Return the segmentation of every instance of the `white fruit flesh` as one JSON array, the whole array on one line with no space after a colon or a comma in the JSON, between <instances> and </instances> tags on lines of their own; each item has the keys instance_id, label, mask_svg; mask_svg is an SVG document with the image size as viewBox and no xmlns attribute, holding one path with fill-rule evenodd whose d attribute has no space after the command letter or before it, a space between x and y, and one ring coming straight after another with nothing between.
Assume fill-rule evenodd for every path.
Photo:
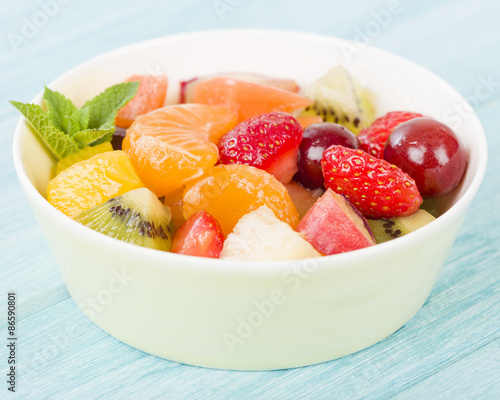
<instances>
[{"instance_id":1,"label":"white fruit flesh","mask_svg":"<svg viewBox=\"0 0 500 400\"><path fill-rule=\"evenodd\" d=\"M281 222L267 206L262 206L256 210L243 216L236 225L232 233L228 235L221 254L221 258L237 260L272 261L301 259L322 256L319 252L298 233L293 230L288 224Z\"/></svg>"}]
</instances>

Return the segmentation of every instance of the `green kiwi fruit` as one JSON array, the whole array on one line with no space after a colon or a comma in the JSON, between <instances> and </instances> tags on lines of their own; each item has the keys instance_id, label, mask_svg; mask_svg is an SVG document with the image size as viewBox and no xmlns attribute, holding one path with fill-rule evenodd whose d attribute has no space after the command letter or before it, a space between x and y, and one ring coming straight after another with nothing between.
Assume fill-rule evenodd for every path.
<instances>
[{"instance_id":1,"label":"green kiwi fruit","mask_svg":"<svg viewBox=\"0 0 500 400\"><path fill-rule=\"evenodd\" d=\"M133 190L94 207L79 214L75 219L82 224L108 236L141 246L160 250L169 251L171 246L172 229L170 225L171 213L169 207L162 204L153 192L145 188Z\"/></svg>"},{"instance_id":2,"label":"green kiwi fruit","mask_svg":"<svg viewBox=\"0 0 500 400\"><path fill-rule=\"evenodd\" d=\"M425 210L429 213L436 218L440 215L440 211L439 213L440 208L439 206L436 198L424 198L420 208Z\"/></svg>"},{"instance_id":3,"label":"green kiwi fruit","mask_svg":"<svg viewBox=\"0 0 500 400\"><path fill-rule=\"evenodd\" d=\"M375 110L371 100L373 96L370 92L362 87L358 82L353 79L344 67L339 65L329 70L324 76L314 82L306 91L306 96L315 101L313 105L307 108L302 112L302 116L318 115L322 117L325 122L334 122L342 125L357 135L360 130L369 126L373 121L375 117Z\"/></svg>"},{"instance_id":4,"label":"green kiwi fruit","mask_svg":"<svg viewBox=\"0 0 500 400\"><path fill-rule=\"evenodd\" d=\"M382 243L410 233L421 227L426 225L436 219L431 214L421 208L413 215L405 217L398 217L387 219L376 219L378 220L368 219L367 221L375 237L377 243Z\"/></svg>"}]
</instances>

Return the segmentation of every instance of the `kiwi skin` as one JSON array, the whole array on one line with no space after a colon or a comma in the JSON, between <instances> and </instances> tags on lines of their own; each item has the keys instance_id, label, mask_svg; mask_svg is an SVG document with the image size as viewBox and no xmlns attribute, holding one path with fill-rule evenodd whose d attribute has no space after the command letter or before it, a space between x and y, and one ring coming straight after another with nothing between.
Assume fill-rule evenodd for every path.
<instances>
[{"instance_id":1,"label":"kiwi skin","mask_svg":"<svg viewBox=\"0 0 500 400\"><path fill-rule=\"evenodd\" d=\"M432 215L425 210L421 209L412 215L405 217L397 217L389 219L380 219L376 220L372 219L367 220L375 238L377 243L382 243L403 236L416 230L421 227L426 225L436 219Z\"/></svg>"},{"instance_id":2,"label":"kiwi skin","mask_svg":"<svg viewBox=\"0 0 500 400\"><path fill-rule=\"evenodd\" d=\"M79 214L75 220L90 228L111 237L141 246L166 251L170 251L172 232L170 209L162 204L150 190L145 188L140 188L111 199L104 203L96 206Z\"/></svg>"}]
</instances>

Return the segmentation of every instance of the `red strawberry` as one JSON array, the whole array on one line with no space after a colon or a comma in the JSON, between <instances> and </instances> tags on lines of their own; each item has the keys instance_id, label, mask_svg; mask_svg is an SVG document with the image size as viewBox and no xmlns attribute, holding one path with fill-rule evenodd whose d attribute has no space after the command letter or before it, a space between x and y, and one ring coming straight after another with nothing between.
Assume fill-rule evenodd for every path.
<instances>
[{"instance_id":1,"label":"red strawberry","mask_svg":"<svg viewBox=\"0 0 500 400\"><path fill-rule=\"evenodd\" d=\"M375 120L370 127L364 129L359 133L358 137L360 144L360 148L366 152L378 158L383 159L384 149L385 144L389 136L396 127L402 123L417 117L422 117L423 115L416 113L397 111L395 112L390 112Z\"/></svg>"},{"instance_id":2,"label":"red strawberry","mask_svg":"<svg viewBox=\"0 0 500 400\"><path fill-rule=\"evenodd\" d=\"M422 198L413 179L396 166L372 156L361 150L350 149L337 145L332 145L324 152L321 162L326 187L348 198L366 218L389 218L399 216L407 216L416 212L422 202Z\"/></svg>"},{"instance_id":3,"label":"red strawberry","mask_svg":"<svg viewBox=\"0 0 500 400\"><path fill-rule=\"evenodd\" d=\"M274 112L254 117L239 124L231 131L222 137L219 143L220 157L220 163L225 164L237 163L250 165L267 171L272 174L282 183L288 183L297 171L297 157L299 145L302 139L303 129L300 124L292 115L282 112Z\"/></svg>"},{"instance_id":4,"label":"red strawberry","mask_svg":"<svg viewBox=\"0 0 500 400\"><path fill-rule=\"evenodd\" d=\"M172 241L171 252L187 255L214 258L219 258L221 252L223 247L224 237L221 227L217 220L205 211L201 210L193 215L178 228L175 233Z\"/></svg>"}]
</instances>

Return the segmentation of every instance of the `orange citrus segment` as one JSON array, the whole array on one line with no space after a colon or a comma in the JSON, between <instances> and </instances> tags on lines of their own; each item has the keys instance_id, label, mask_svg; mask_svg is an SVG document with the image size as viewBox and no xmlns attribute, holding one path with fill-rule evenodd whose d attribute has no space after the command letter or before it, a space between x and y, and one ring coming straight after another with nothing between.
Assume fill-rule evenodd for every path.
<instances>
[{"instance_id":1,"label":"orange citrus segment","mask_svg":"<svg viewBox=\"0 0 500 400\"><path fill-rule=\"evenodd\" d=\"M197 103L213 105L224 105L230 107L239 113L238 122L246 120L252 117L275 111L291 112L297 109L307 107L313 104L313 101L297 94L284 90L271 87L256 83L242 81L230 78L218 77L203 81L197 84L194 90L194 102Z\"/></svg>"},{"instance_id":2,"label":"orange citrus segment","mask_svg":"<svg viewBox=\"0 0 500 400\"><path fill-rule=\"evenodd\" d=\"M63 171L49 182L47 192L48 201L55 207L72 218L76 217L79 213L129 191L144 186L135 171L126 154L122 151L112 151L99 154L75 164Z\"/></svg>"},{"instance_id":3,"label":"orange citrus segment","mask_svg":"<svg viewBox=\"0 0 500 400\"><path fill-rule=\"evenodd\" d=\"M105 142L95 146L87 146L78 152L70 154L64 158L58 161L56 167L56 175L73 165L77 163L88 159L100 153L108 152L114 150L110 142Z\"/></svg>"},{"instance_id":4,"label":"orange citrus segment","mask_svg":"<svg viewBox=\"0 0 500 400\"><path fill-rule=\"evenodd\" d=\"M163 106L165 99L168 82L167 77L164 75L155 76L147 75L133 75L124 81L127 82L139 81L139 87L137 92L133 99L128 102L123 108L119 110L115 119L115 124L124 128L128 128L139 115L145 114Z\"/></svg>"},{"instance_id":5,"label":"orange citrus segment","mask_svg":"<svg viewBox=\"0 0 500 400\"><path fill-rule=\"evenodd\" d=\"M168 206L170 208L172 216L171 219L172 224L177 228L181 225L186 221L183 214L183 194L186 186L182 186L182 187L164 197L163 201L164 205Z\"/></svg>"},{"instance_id":6,"label":"orange citrus segment","mask_svg":"<svg viewBox=\"0 0 500 400\"><path fill-rule=\"evenodd\" d=\"M205 210L219 222L225 235L229 234L242 216L264 205L268 206L280 220L287 223L294 229L298 224L300 218L285 187L270 174L257 168L241 164L233 164L231 165L219 165L213 168L204 176L186 189L183 199L183 212L186 219L199 210Z\"/></svg>"},{"instance_id":7,"label":"orange citrus segment","mask_svg":"<svg viewBox=\"0 0 500 400\"><path fill-rule=\"evenodd\" d=\"M143 182L159 196L164 196L178 189L190 181L201 176L216 164L219 154L216 144L222 136L235 126L237 117L236 113L226 107L195 104L184 104L167 106L138 117L134 123L128 130L122 145L123 150L127 153Z\"/></svg>"},{"instance_id":8,"label":"orange citrus segment","mask_svg":"<svg viewBox=\"0 0 500 400\"><path fill-rule=\"evenodd\" d=\"M308 115L306 116L301 116L295 117L299 122L304 129L312 124L321 123L323 122L323 118L319 116L313 115Z\"/></svg>"}]
</instances>

